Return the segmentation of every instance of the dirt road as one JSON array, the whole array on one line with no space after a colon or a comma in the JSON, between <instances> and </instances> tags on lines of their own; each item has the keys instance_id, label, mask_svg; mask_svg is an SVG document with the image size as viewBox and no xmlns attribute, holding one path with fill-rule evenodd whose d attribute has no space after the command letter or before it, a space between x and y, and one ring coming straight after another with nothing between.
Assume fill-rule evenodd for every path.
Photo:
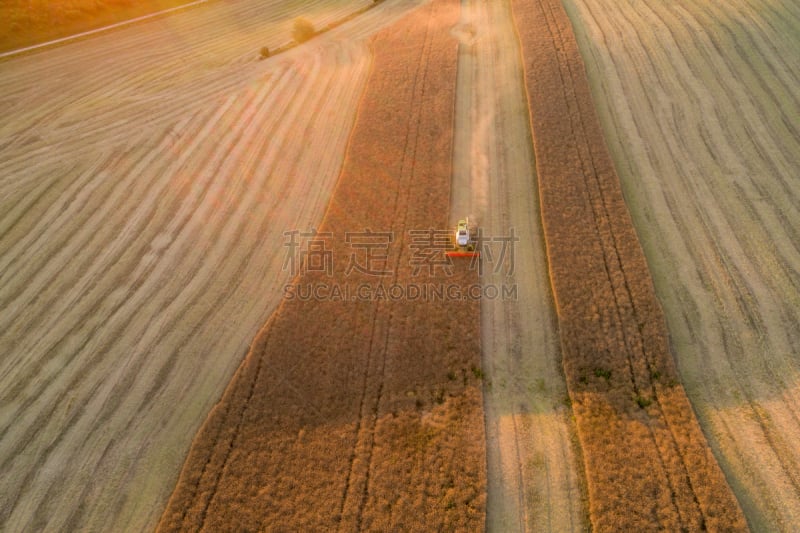
<instances>
[{"instance_id":1,"label":"dirt road","mask_svg":"<svg viewBox=\"0 0 800 533\"><path fill-rule=\"evenodd\" d=\"M579 457L561 364L561 355L542 233L533 152L518 42L508 1L487 2L463 0L461 25L455 30L460 39L453 188L451 196L451 223L468 214L479 226L487 240L483 256L482 284L515 292L512 298L484 299L481 304L481 330L483 365L486 376L484 391L488 471L487 531L584 531L587 525L585 489L582 482L583 468Z\"/></svg>"},{"instance_id":2,"label":"dirt road","mask_svg":"<svg viewBox=\"0 0 800 533\"><path fill-rule=\"evenodd\" d=\"M299 2L276 2L272 9L259 2L220 3L0 63L0 220L0 374L0 530L141 530L153 527L172 489L193 435L225 387L257 331L282 297L281 286L288 278L284 232L314 228L322 215L339 172L356 105L371 63L365 38L411 9L416 2L391 1L293 51L266 61L257 61L258 48L283 44L292 16L306 13L319 28L368 3L330 0L299 10Z\"/></svg>"},{"instance_id":3,"label":"dirt road","mask_svg":"<svg viewBox=\"0 0 800 533\"><path fill-rule=\"evenodd\" d=\"M727 2L621 2L601 0L570 0L565 3L575 26L605 130L666 316L681 377L705 433L754 531L791 531L800 520L800 386L800 195L796 186L800 157L800 10L795 2L755 0Z\"/></svg>"}]
</instances>

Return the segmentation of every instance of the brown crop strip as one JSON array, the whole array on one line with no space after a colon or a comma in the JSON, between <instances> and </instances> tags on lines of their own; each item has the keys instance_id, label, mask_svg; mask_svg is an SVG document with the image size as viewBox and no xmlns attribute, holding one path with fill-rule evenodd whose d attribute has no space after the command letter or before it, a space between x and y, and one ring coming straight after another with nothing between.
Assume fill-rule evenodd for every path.
<instances>
[{"instance_id":1,"label":"brown crop strip","mask_svg":"<svg viewBox=\"0 0 800 533\"><path fill-rule=\"evenodd\" d=\"M584 456L590 501L590 517L596 531L681 530L746 530L744 517L708 447L678 377L670 351L666 325L634 227L593 106L585 71L568 18L559 0L513 0L513 12L522 50L550 275L558 313L564 368Z\"/></svg>"},{"instance_id":2,"label":"brown crop strip","mask_svg":"<svg viewBox=\"0 0 800 533\"><path fill-rule=\"evenodd\" d=\"M299 531L346 530L476 530L483 527L485 500L485 455L480 374L479 301L472 299L369 298L382 287L445 283L461 291L478 282L477 272L458 262L449 274L440 269L413 271L409 231L446 228L449 200L457 47L449 32L460 16L458 0L438 0L425 5L374 38L374 66L359 108L340 180L318 233L331 235L327 245L332 271L304 269L294 281L294 288L333 286L360 296L353 299L287 297L260 333L223 396L195 438L179 480L161 520L159 530L250 530L267 528ZM358 271L366 263L350 232L367 232L391 234L392 240L374 256L387 258L365 266L388 274Z\"/></svg>"}]
</instances>

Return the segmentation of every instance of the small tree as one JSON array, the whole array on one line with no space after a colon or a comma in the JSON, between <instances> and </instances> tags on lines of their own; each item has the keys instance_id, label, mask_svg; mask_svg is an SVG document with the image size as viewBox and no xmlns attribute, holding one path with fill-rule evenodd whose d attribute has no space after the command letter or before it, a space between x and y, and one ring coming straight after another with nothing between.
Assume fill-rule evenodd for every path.
<instances>
[{"instance_id":1,"label":"small tree","mask_svg":"<svg viewBox=\"0 0 800 533\"><path fill-rule=\"evenodd\" d=\"M267 59L270 55L270 51L269 47L265 46L260 49L260 54L262 59Z\"/></svg>"},{"instance_id":2,"label":"small tree","mask_svg":"<svg viewBox=\"0 0 800 533\"><path fill-rule=\"evenodd\" d=\"M302 43L312 38L316 33L314 26L310 21L301 17L294 20L292 35L293 39L298 43Z\"/></svg>"}]
</instances>

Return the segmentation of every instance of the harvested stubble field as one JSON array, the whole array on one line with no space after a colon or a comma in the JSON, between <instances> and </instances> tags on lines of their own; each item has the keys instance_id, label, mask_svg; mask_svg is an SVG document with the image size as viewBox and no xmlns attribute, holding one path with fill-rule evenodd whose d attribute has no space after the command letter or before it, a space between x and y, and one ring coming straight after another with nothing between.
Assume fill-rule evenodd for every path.
<instances>
[{"instance_id":1,"label":"harvested stubble field","mask_svg":"<svg viewBox=\"0 0 800 533\"><path fill-rule=\"evenodd\" d=\"M371 62L366 38L418 4L412 1L388 1L340 27L275 59L257 60L258 47L283 43L293 18L303 13L294 2L221 2L0 63L0 241L0 497L0 530L140 531L154 528L171 493L192 439L229 382L253 338L280 301L282 285L292 278L282 267L286 254L284 230L313 228L321 219L340 171L349 134ZM314 4L307 14L318 28L341 19L369 2L331 0Z\"/></svg>"},{"instance_id":2,"label":"harvested stubble field","mask_svg":"<svg viewBox=\"0 0 800 533\"><path fill-rule=\"evenodd\" d=\"M286 528L296 530L475 530L483 527L485 499L485 459L480 372L479 309L477 300L418 301L365 298L346 300L287 298L256 338L242 366L195 439L176 488L160 523L159 530ZM459 16L458 0L438 0L418 9L401 22L383 31L373 40L374 61L349 144L342 173L319 232L331 254L330 273L305 268L294 281L294 287L334 285L356 292L357 288L444 282L462 289L477 282L477 275L466 263L456 264L449 276L442 270L413 272L409 230L446 229L450 189L452 133L456 71L456 42L448 32ZM392 236L370 267L386 275L352 269L355 260L364 264L347 233L368 231Z\"/></svg>"},{"instance_id":3,"label":"harvested stubble field","mask_svg":"<svg viewBox=\"0 0 800 533\"><path fill-rule=\"evenodd\" d=\"M577 44L564 8L558 0L514 0L512 6L522 46L546 246L560 329L563 363L582 448L589 494L590 517L595 531L671 530L746 530L746 521L702 433L678 377L670 351L665 321L597 118Z\"/></svg>"},{"instance_id":4,"label":"harvested stubble field","mask_svg":"<svg viewBox=\"0 0 800 533\"><path fill-rule=\"evenodd\" d=\"M665 311L680 375L700 423L754 531L795 531L800 520L800 234L800 129L800 3L783 0L762 0L641 2L605 0L570 0L565 2L575 27L609 145Z\"/></svg>"}]
</instances>

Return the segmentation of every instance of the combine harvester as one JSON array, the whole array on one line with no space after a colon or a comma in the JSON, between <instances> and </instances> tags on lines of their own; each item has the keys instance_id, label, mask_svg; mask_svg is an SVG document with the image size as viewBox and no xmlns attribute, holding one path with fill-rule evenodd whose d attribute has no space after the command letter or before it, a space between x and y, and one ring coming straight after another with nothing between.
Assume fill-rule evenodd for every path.
<instances>
[{"instance_id":1,"label":"combine harvester","mask_svg":"<svg viewBox=\"0 0 800 533\"><path fill-rule=\"evenodd\" d=\"M454 244L453 249L447 251L446 254L449 257L477 257L481 254L476 248L476 241L471 230L469 223L469 217L459 220L454 235Z\"/></svg>"}]
</instances>

